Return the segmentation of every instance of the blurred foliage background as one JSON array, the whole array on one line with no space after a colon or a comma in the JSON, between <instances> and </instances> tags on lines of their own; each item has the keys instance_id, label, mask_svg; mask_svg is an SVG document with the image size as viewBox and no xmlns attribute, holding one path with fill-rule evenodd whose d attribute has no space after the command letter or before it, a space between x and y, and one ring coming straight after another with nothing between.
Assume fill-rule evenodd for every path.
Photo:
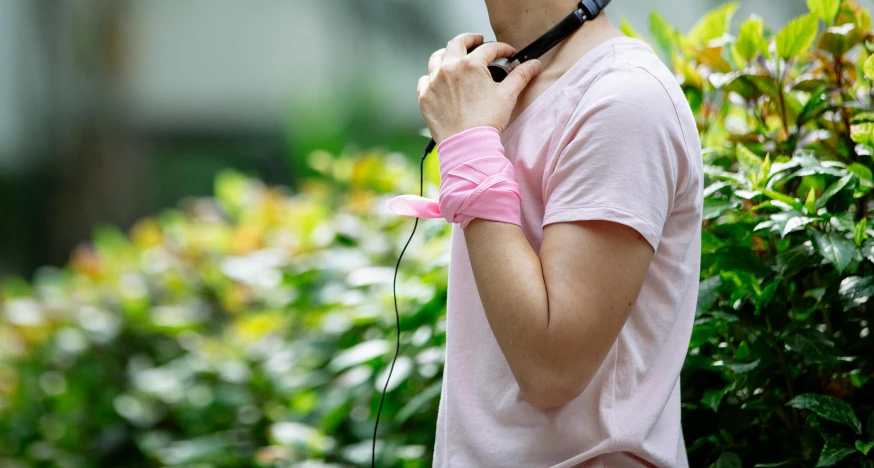
<instances>
[{"instance_id":1,"label":"blurred foliage background","mask_svg":"<svg viewBox=\"0 0 874 468\"><path fill-rule=\"evenodd\" d=\"M461 1L429 5L417 2L221 2L140 2L31 0L0 3L0 32L13 39L0 45L0 169L0 278L0 466L367 466L374 420L394 341L392 282L395 262L413 224L386 212L385 200L400 193L417 193L421 120L411 92L429 54L457 32L488 29L483 5ZM682 380L684 433L692 466L874 466L874 387L870 325L874 319L874 231L869 225L874 143L871 20L867 4L836 0L777 2L649 2L615 0L609 14L628 34L646 38L674 70L698 119L707 168L700 308ZM421 221L398 276L402 350L391 380L377 445L381 466L429 467L442 372L448 224ZM437 158L428 158L426 196L437 195Z\"/></svg>"}]
</instances>

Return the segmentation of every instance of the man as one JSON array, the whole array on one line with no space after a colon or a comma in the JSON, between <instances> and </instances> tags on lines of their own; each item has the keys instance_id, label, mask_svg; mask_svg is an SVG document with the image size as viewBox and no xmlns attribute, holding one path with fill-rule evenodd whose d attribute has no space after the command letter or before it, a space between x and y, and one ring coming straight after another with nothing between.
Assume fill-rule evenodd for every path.
<instances>
[{"instance_id":1,"label":"man","mask_svg":"<svg viewBox=\"0 0 874 468\"><path fill-rule=\"evenodd\" d=\"M429 74L419 80L419 105L438 147L441 169L441 210L452 225L447 314L447 354L437 426L434 467L622 467L641 466L680 467L688 465L680 420L679 376L691 334L698 289L703 194L700 144L693 115L675 78L645 42L624 36L601 13L540 59L519 65L501 84L492 81L486 66L497 57L510 57L575 9L576 0L485 0L497 42L483 44L480 34L460 34L430 58Z\"/></svg>"}]
</instances>

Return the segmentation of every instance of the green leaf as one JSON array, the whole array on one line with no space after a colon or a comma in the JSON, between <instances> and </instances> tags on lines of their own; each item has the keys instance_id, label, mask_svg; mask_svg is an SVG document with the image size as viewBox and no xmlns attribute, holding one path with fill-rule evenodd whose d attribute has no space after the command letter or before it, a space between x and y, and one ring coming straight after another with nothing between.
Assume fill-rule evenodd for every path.
<instances>
[{"instance_id":1,"label":"green leaf","mask_svg":"<svg viewBox=\"0 0 874 468\"><path fill-rule=\"evenodd\" d=\"M700 402L715 412L717 412L719 406L721 401L725 394L725 389L719 389L715 390L711 390L705 391Z\"/></svg>"},{"instance_id":2,"label":"green leaf","mask_svg":"<svg viewBox=\"0 0 874 468\"><path fill-rule=\"evenodd\" d=\"M859 163L854 163L847 167L847 169L858 177L860 182L859 185L858 192L863 195L871 190L874 186L874 175L870 169L864 165Z\"/></svg>"},{"instance_id":3,"label":"green leaf","mask_svg":"<svg viewBox=\"0 0 874 468\"><path fill-rule=\"evenodd\" d=\"M833 264L840 274L850 263L854 257L855 249L855 245L853 241L845 237L840 233L831 232L826 234L818 231L812 231L813 240L818 252L828 261Z\"/></svg>"},{"instance_id":4,"label":"green leaf","mask_svg":"<svg viewBox=\"0 0 874 468\"><path fill-rule=\"evenodd\" d=\"M674 49L678 46L680 34L676 29L669 24L659 12L654 9L650 11L649 20L649 26L651 34L657 43L665 53L665 57L671 58Z\"/></svg>"},{"instance_id":5,"label":"green leaf","mask_svg":"<svg viewBox=\"0 0 874 468\"><path fill-rule=\"evenodd\" d=\"M726 364L726 367L737 373L746 373L751 371L755 369L760 363L760 358L750 363L736 363Z\"/></svg>"},{"instance_id":6,"label":"green leaf","mask_svg":"<svg viewBox=\"0 0 874 468\"><path fill-rule=\"evenodd\" d=\"M742 468L742 464L739 456L732 452L724 452L719 458L716 462L711 465L710 464L710 468Z\"/></svg>"},{"instance_id":7,"label":"green leaf","mask_svg":"<svg viewBox=\"0 0 874 468\"><path fill-rule=\"evenodd\" d=\"M785 60L791 60L796 58L803 52L807 51L812 45L817 35L818 24L818 20L816 16L808 14L796 18L790 21L776 36L776 47L778 56Z\"/></svg>"},{"instance_id":8,"label":"green leaf","mask_svg":"<svg viewBox=\"0 0 874 468\"><path fill-rule=\"evenodd\" d=\"M858 439L855 443L855 445L856 449L861 452L865 455L867 456L868 454L874 446L874 441L871 441L867 443L864 443Z\"/></svg>"},{"instance_id":9,"label":"green leaf","mask_svg":"<svg viewBox=\"0 0 874 468\"><path fill-rule=\"evenodd\" d=\"M815 189L811 188L808 193L804 206L808 213L809 214L816 214L816 196Z\"/></svg>"},{"instance_id":10,"label":"green leaf","mask_svg":"<svg viewBox=\"0 0 874 468\"><path fill-rule=\"evenodd\" d=\"M807 0L808 7L811 13L823 20L826 24L831 25L833 22L840 8L841 0Z\"/></svg>"},{"instance_id":11,"label":"green leaf","mask_svg":"<svg viewBox=\"0 0 874 468\"><path fill-rule=\"evenodd\" d=\"M820 88L811 93L810 97L800 112L797 118L797 125L801 126L802 125L824 113L829 109L829 95L826 88Z\"/></svg>"},{"instance_id":12,"label":"green leaf","mask_svg":"<svg viewBox=\"0 0 874 468\"><path fill-rule=\"evenodd\" d=\"M734 49L744 62L748 62L752 59L760 52L767 54L767 43L764 38L764 23L762 19L756 16L752 16L741 24L736 42L735 41Z\"/></svg>"},{"instance_id":13,"label":"green leaf","mask_svg":"<svg viewBox=\"0 0 874 468\"><path fill-rule=\"evenodd\" d=\"M731 19L738 7L737 2L729 2L705 15L702 19L697 22L689 32L687 36L690 42L696 45L701 46L705 45L715 39L720 38L728 32Z\"/></svg>"},{"instance_id":14,"label":"green leaf","mask_svg":"<svg viewBox=\"0 0 874 468\"><path fill-rule=\"evenodd\" d=\"M815 467L827 467L834 466L843 459L852 454L855 453L855 449L849 448L834 449L827 446L822 449L822 451L819 459Z\"/></svg>"},{"instance_id":15,"label":"green leaf","mask_svg":"<svg viewBox=\"0 0 874 468\"><path fill-rule=\"evenodd\" d=\"M762 184L766 183L770 175L771 163L770 156L771 155L767 154L762 164L759 174L759 182Z\"/></svg>"},{"instance_id":16,"label":"green leaf","mask_svg":"<svg viewBox=\"0 0 874 468\"><path fill-rule=\"evenodd\" d=\"M801 211L803 205L800 201L796 199L781 193L768 189L763 189L762 193L772 199L780 201L788 205L792 208L798 211Z\"/></svg>"},{"instance_id":17,"label":"green leaf","mask_svg":"<svg viewBox=\"0 0 874 468\"><path fill-rule=\"evenodd\" d=\"M624 17L620 23L620 29L625 35L633 38L642 39L642 37Z\"/></svg>"},{"instance_id":18,"label":"green leaf","mask_svg":"<svg viewBox=\"0 0 874 468\"><path fill-rule=\"evenodd\" d=\"M742 144L737 144L736 155L738 161L741 165L748 178L756 185L758 181L758 177L757 176L760 172L764 162L762 158L751 151Z\"/></svg>"},{"instance_id":19,"label":"green leaf","mask_svg":"<svg viewBox=\"0 0 874 468\"><path fill-rule=\"evenodd\" d=\"M870 147L874 146L874 122L867 122L858 124L851 125L851 138L854 142L865 145Z\"/></svg>"},{"instance_id":20,"label":"green leaf","mask_svg":"<svg viewBox=\"0 0 874 468\"><path fill-rule=\"evenodd\" d=\"M874 80L874 54L864 61L864 72L866 77L870 80Z\"/></svg>"},{"instance_id":21,"label":"green leaf","mask_svg":"<svg viewBox=\"0 0 874 468\"><path fill-rule=\"evenodd\" d=\"M427 388L425 390L418 393L407 402L398 412L395 418L397 424L402 424L408 419L426 407L429 402L439 397L442 387L442 381L438 381Z\"/></svg>"},{"instance_id":22,"label":"green leaf","mask_svg":"<svg viewBox=\"0 0 874 468\"><path fill-rule=\"evenodd\" d=\"M867 237L866 228L867 230L867 219L863 219L857 223L854 234L854 241L857 247L861 247L862 244Z\"/></svg>"},{"instance_id":23,"label":"green leaf","mask_svg":"<svg viewBox=\"0 0 874 468\"><path fill-rule=\"evenodd\" d=\"M857 307L867 302L874 293L874 277L864 277L853 276L842 279L839 288L839 294L842 300L846 303L847 307Z\"/></svg>"},{"instance_id":24,"label":"green leaf","mask_svg":"<svg viewBox=\"0 0 874 468\"><path fill-rule=\"evenodd\" d=\"M846 175L834 183L824 192L820 198L816 203L816 207L819 208L823 207L831 198L845 188L853 179L856 175L851 173Z\"/></svg>"},{"instance_id":25,"label":"green leaf","mask_svg":"<svg viewBox=\"0 0 874 468\"><path fill-rule=\"evenodd\" d=\"M853 409L850 405L843 401L833 397L825 395L808 393L799 395L785 404L794 408L809 410L822 418L846 425L853 429L857 434L861 433L861 423L854 413Z\"/></svg>"}]
</instances>

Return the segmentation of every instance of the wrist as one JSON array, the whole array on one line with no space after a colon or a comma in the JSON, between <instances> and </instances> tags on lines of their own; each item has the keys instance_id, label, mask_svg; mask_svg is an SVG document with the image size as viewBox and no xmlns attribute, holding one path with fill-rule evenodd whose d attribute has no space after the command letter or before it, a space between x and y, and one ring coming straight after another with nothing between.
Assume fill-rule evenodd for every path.
<instances>
[{"instance_id":1,"label":"wrist","mask_svg":"<svg viewBox=\"0 0 874 468\"><path fill-rule=\"evenodd\" d=\"M500 138L501 134L497 128L490 126L477 126L459 132L442 141L437 147L441 180L445 178L448 172L471 159L471 155L482 156L504 156L504 149Z\"/></svg>"}]
</instances>

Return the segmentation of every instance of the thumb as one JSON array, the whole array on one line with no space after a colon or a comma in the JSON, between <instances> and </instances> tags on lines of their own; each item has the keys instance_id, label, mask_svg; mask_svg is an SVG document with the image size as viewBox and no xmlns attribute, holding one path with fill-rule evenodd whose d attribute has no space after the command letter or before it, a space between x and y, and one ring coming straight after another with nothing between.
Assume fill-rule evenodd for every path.
<instances>
[{"instance_id":1,"label":"thumb","mask_svg":"<svg viewBox=\"0 0 874 468\"><path fill-rule=\"evenodd\" d=\"M530 60L515 68L511 72L501 83L501 87L505 89L507 93L511 94L514 98L518 96L535 76L541 71L541 62L538 60Z\"/></svg>"}]
</instances>

